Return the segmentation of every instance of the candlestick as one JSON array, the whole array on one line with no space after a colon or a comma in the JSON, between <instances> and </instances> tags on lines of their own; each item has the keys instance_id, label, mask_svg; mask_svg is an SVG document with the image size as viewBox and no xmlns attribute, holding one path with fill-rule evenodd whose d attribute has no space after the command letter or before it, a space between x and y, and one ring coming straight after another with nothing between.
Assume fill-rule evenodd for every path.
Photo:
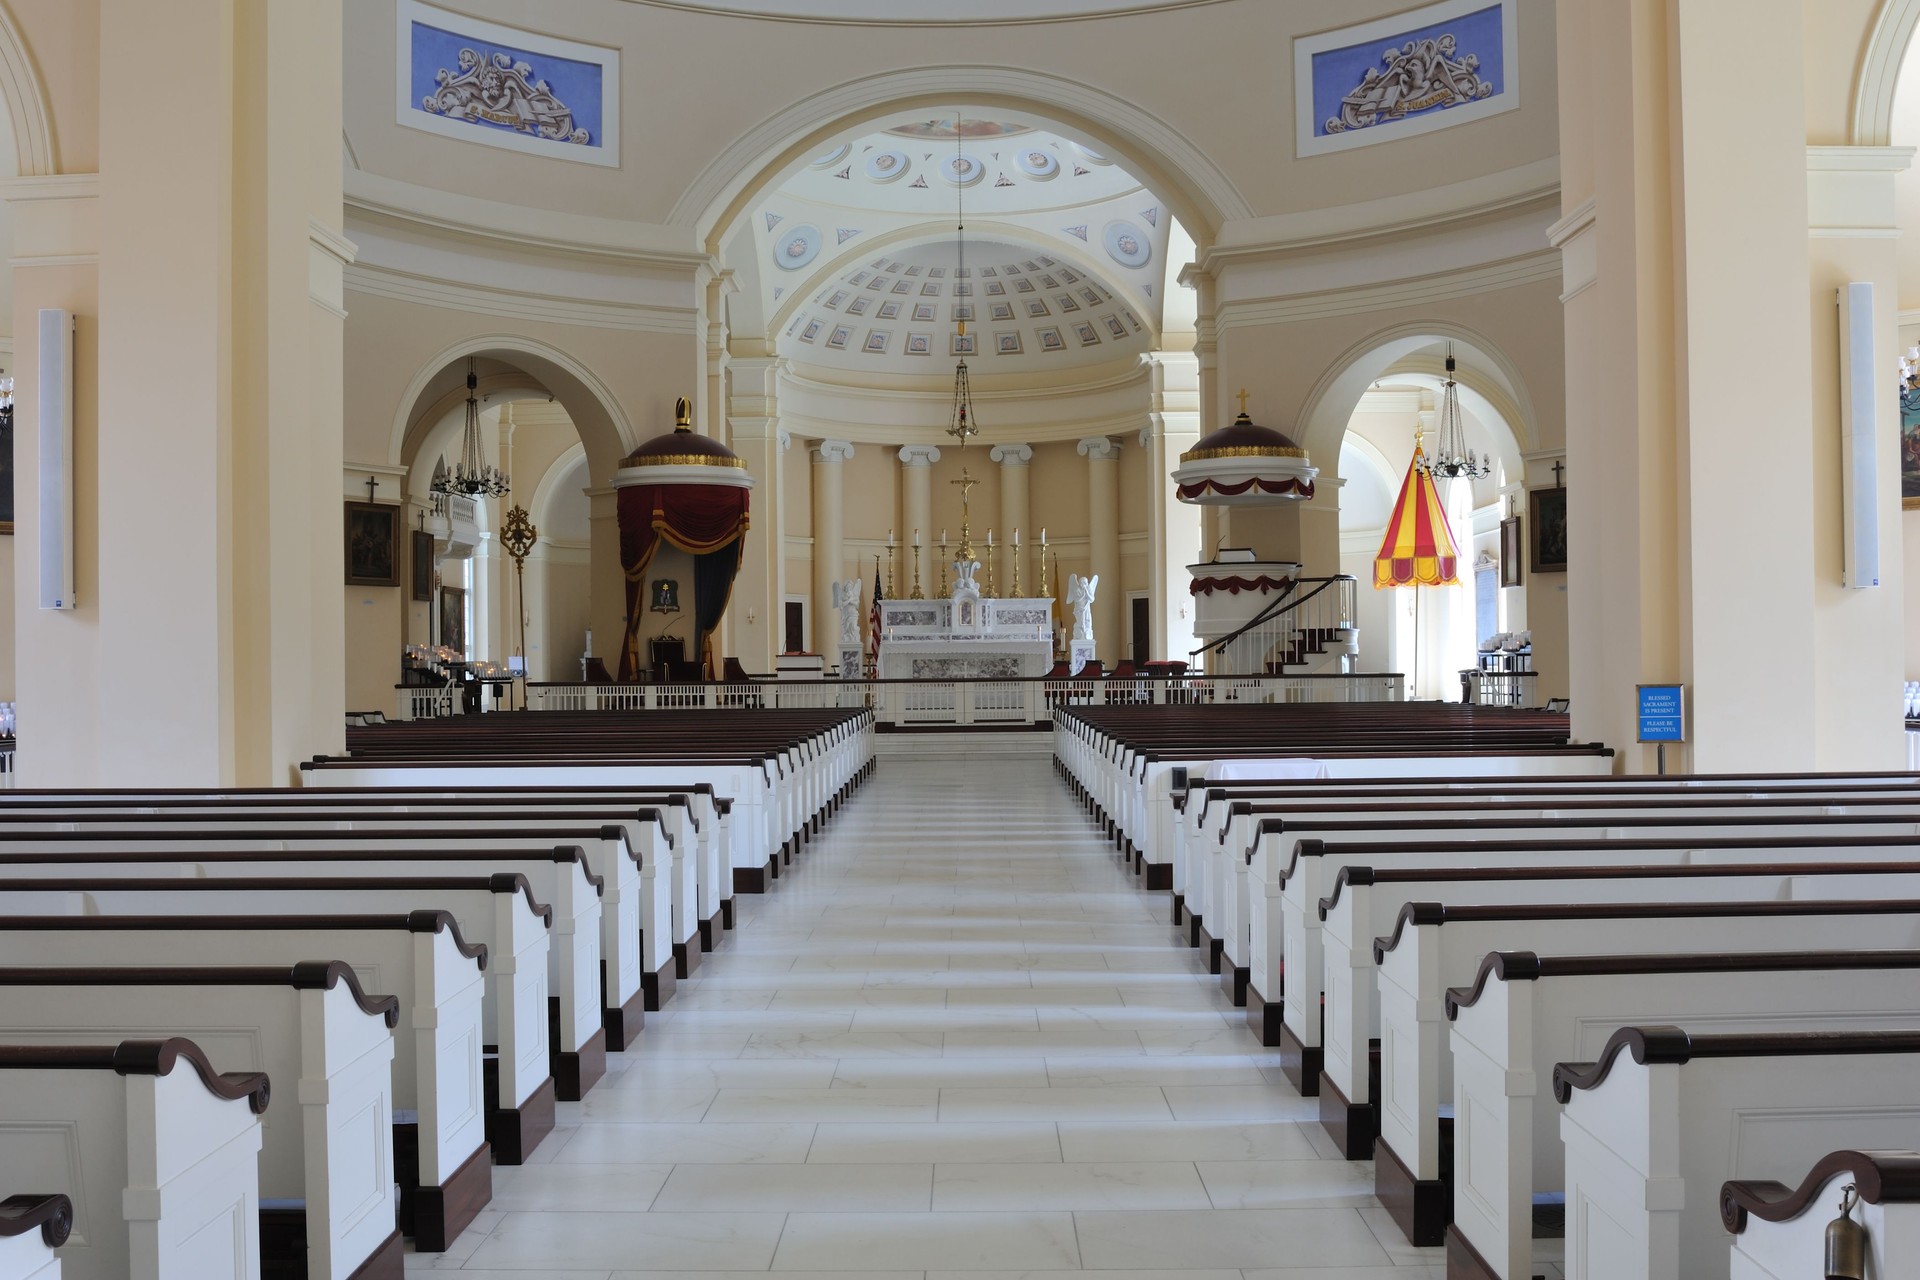
<instances>
[{"instance_id":1,"label":"candlestick","mask_svg":"<svg viewBox=\"0 0 1920 1280\"><path fill-rule=\"evenodd\" d=\"M913 534L913 547L917 550L920 546L920 530L916 527Z\"/></svg>"},{"instance_id":2,"label":"candlestick","mask_svg":"<svg viewBox=\"0 0 1920 1280\"><path fill-rule=\"evenodd\" d=\"M1020 532L1017 527L1013 530L1012 539L1012 544L1016 550L1020 545Z\"/></svg>"},{"instance_id":3,"label":"candlestick","mask_svg":"<svg viewBox=\"0 0 1920 1280\"><path fill-rule=\"evenodd\" d=\"M889 542L887 547L888 565L888 570L886 586L886 594L888 598L896 597L894 569L895 548L890 534Z\"/></svg>"},{"instance_id":4,"label":"candlestick","mask_svg":"<svg viewBox=\"0 0 1920 1280\"><path fill-rule=\"evenodd\" d=\"M888 532L887 545L889 549L893 548L895 544L895 536L894 531L891 527Z\"/></svg>"},{"instance_id":5,"label":"candlestick","mask_svg":"<svg viewBox=\"0 0 1920 1280\"><path fill-rule=\"evenodd\" d=\"M1012 581L1010 597L1014 599L1023 599L1021 587L1021 557L1019 553L1018 530L1014 535L1012 563Z\"/></svg>"},{"instance_id":6,"label":"candlestick","mask_svg":"<svg viewBox=\"0 0 1920 1280\"><path fill-rule=\"evenodd\" d=\"M994 531L990 528L987 533L986 544L990 551L994 546Z\"/></svg>"}]
</instances>

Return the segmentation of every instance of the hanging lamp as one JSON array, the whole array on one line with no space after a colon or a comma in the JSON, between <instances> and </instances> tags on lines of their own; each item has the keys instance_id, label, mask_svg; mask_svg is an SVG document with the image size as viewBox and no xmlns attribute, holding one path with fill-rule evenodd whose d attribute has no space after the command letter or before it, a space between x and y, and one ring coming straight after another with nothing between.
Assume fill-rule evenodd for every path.
<instances>
[{"instance_id":1,"label":"hanging lamp","mask_svg":"<svg viewBox=\"0 0 1920 1280\"><path fill-rule=\"evenodd\" d=\"M1456 378L1456 362L1450 342L1445 363L1446 374L1435 450L1432 455L1422 459L1422 468L1430 476L1441 479L1480 478L1491 473L1491 459L1480 458L1467 447L1464 422L1460 406Z\"/></svg>"},{"instance_id":2,"label":"hanging lamp","mask_svg":"<svg viewBox=\"0 0 1920 1280\"><path fill-rule=\"evenodd\" d=\"M510 491L510 481L506 474L484 460L479 419L476 361L470 356L466 380L467 393L461 453L459 461L451 471L445 470L444 458L436 468L431 488L435 494L474 497L499 497Z\"/></svg>"},{"instance_id":3,"label":"hanging lamp","mask_svg":"<svg viewBox=\"0 0 1920 1280\"><path fill-rule=\"evenodd\" d=\"M956 366L953 397L947 434L959 440L962 450L979 430L973 413L968 366L963 353ZM964 181L956 181L957 236L956 283L969 279L965 266ZM956 155L955 166L956 178L964 177L963 120L957 110L955 116ZM969 304L956 303L957 338L966 338L966 322L958 308ZM969 296L956 284L955 297Z\"/></svg>"}]
</instances>

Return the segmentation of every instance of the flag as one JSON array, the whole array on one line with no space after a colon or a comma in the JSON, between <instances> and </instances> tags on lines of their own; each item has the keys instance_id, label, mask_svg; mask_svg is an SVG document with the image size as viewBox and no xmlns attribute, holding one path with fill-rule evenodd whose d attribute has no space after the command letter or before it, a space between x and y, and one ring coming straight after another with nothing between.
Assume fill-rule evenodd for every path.
<instances>
[{"instance_id":1,"label":"flag","mask_svg":"<svg viewBox=\"0 0 1920 1280\"><path fill-rule=\"evenodd\" d=\"M869 646L876 678L877 679L882 627L882 611L881 607L883 596L877 558L869 622Z\"/></svg>"}]
</instances>

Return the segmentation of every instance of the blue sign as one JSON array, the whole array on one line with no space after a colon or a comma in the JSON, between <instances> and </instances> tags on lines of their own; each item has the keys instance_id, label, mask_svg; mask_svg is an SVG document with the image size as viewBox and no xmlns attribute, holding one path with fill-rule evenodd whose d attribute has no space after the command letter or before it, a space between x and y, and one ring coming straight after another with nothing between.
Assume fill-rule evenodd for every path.
<instances>
[{"instance_id":1,"label":"blue sign","mask_svg":"<svg viewBox=\"0 0 1920 1280\"><path fill-rule=\"evenodd\" d=\"M1685 743L1684 686L1676 684L1664 685L1637 685L1638 703L1638 741L1642 743Z\"/></svg>"}]
</instances>

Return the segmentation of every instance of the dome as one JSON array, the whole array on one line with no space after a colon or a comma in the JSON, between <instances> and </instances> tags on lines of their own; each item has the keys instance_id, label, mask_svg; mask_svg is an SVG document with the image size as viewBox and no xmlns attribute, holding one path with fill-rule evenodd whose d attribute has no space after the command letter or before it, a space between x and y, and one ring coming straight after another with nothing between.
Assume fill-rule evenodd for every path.
<instances>
[{"instance_id":1,"label":"dome","mask_svg":"<svg viewBox=\"0 0 1920 1280\"><path fill-rule=\"evenodd\" d=\"M1278 431L1253 423L1249 415L1243 411L1232 424L1203 437L1195 446L1181 455L1182 463L1229 458L1270 457L1290 457L1305 460L1307 455L1291 438Z\"/></svg>"},{"instance_id":2,"label":"dome","mask_svg":"<svg viewBox=\"0 0 1920 1280\"><path fill-rule=\"evenodd\" d=\"M676 401L676 424L674 429L641 444L625 457L613 482L616 487L641 484L709 484L751 489L753 482L745 470L745 462L721 441L694 432L691 427L691 404L685 396Z\"/></svg>"}]
</instances>

